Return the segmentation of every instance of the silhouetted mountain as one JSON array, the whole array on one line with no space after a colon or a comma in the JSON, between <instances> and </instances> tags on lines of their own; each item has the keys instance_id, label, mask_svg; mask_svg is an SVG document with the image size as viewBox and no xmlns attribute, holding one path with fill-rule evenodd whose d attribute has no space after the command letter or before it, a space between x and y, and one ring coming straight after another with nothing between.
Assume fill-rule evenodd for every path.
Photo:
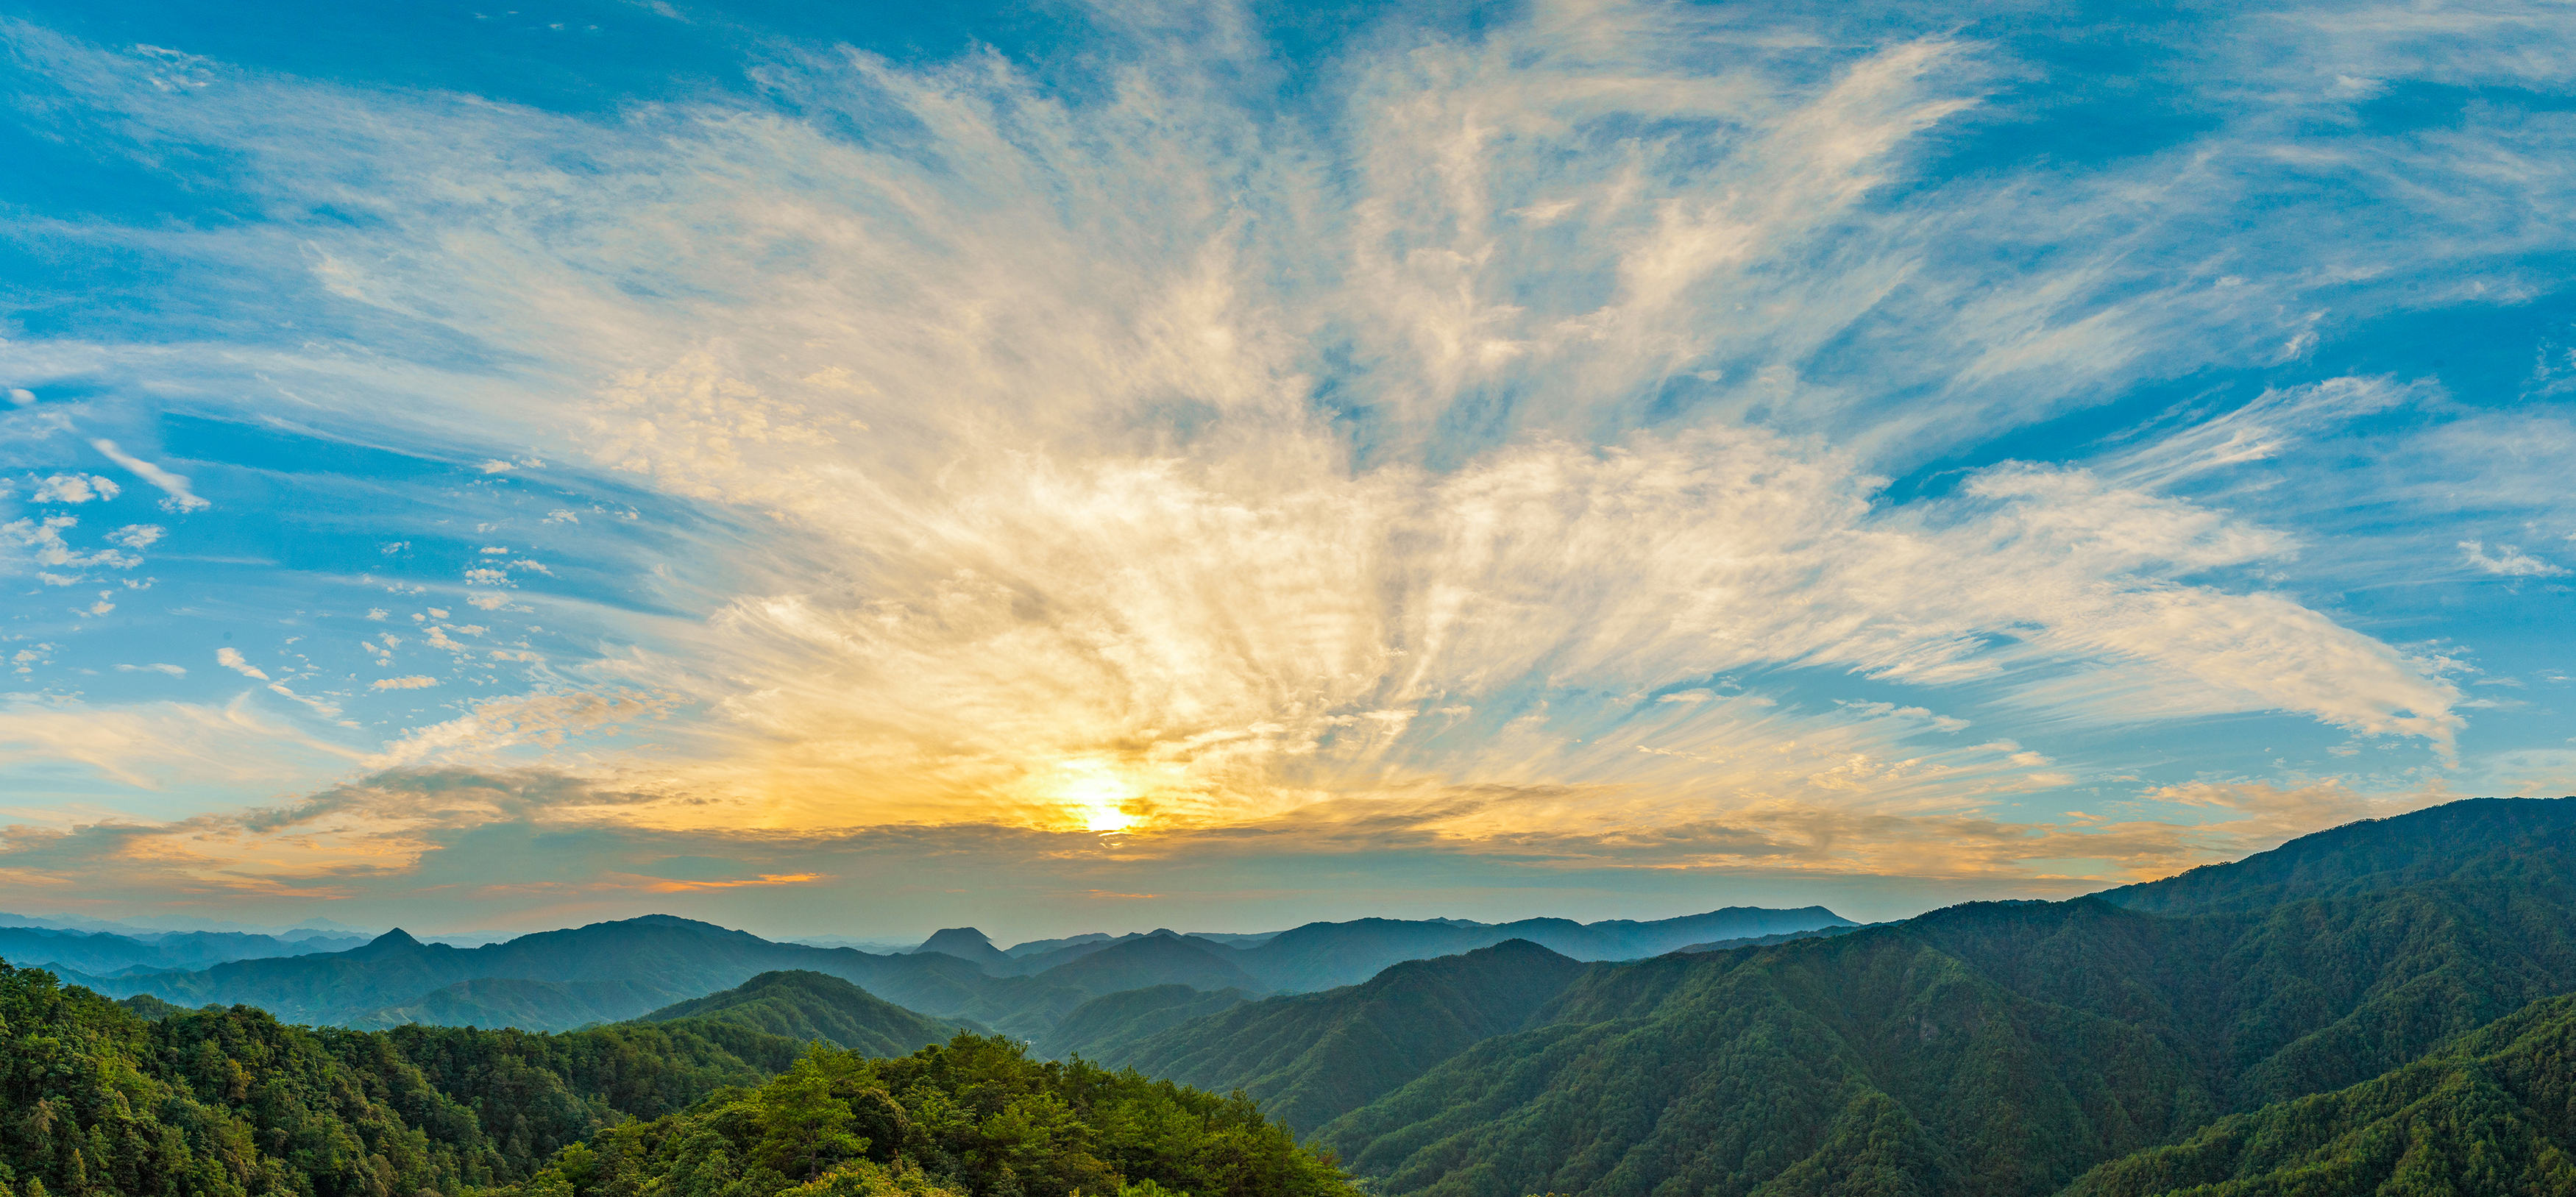
<instances>
[{"instance_id":1,"label":"silhouetted mountain","mask_svg":"<svg viewBox=\"0 0 2576 1197\"><path fill-rule=\"evenodd\" d=\"M1169 1028L1238 1004L1248 999L1243 990L1229 989L1206 992L1181 984L1165 984L1107 994L1078 1006L1048 1033L1032 1042L1032 1051L1046 1058L1065 1059L1077 1056L1096 1061L1106 1059L1138 1041Z\"/></svg>"},{"instance_id":2,"label":"silhouetted mountain","mask_svg":"<svg viewBox=\"0 0 2576 1197\"><path fill-rule=\"evenodd\" d=\"M2279 1103L2219 1121L2178 1145L2152 1149L2097 1167L2065 1191L2065 1197L2156 1197L2167 1194L2532 1194L2576 1192L2576 996L2545 999L2415 1063L2351 1088Z\"/></svg>"},{"instance_id":3,"label":"silhouetted mountain","mask_svg":"<svg viewBox=\"0 0 2576 1197\"><path fill-rule=\"evenodd\" d=\"M337 1025L393 1017L390 1011L445 1013L470 1020L528 1017L543 1026L562 1026L566 1018L627 1019L675 1002L730 988L762 972L803 968L841 978L906 1007L941 1017L978 1022L1020 1035L1039 1034L1093 993L1035 978L993 978L969 962L940 953L882 956L847 949L776 943L701 922L659 915L526 936L476 949L424 944L397 929L353 951L226 963L196 972L82 980L115 997L145 992L185 1006L240 1003L259 1006L292 1021ZM586 986L557 993L528 986L485 987L432 998L453 985L501 981Z\"/></svg>"},{"instance_id":4,"label":"silhouetted mountain","mask_svg":"<svg viewBox=\"0 0 2576 1197\"><path fill-rule=\"evenodd\" d=\"M1526 941L1514 940L1457 956L1397 964L1362 985L1237 1005L1122 1046L1101 1046L1095 1059L1219 1091L1243 1090L1301 1134L1400 1086L1478 1041L1517 1029L1586 966Z\"/></svg>"},{"instance_id":5,"label":"silhouetted mountain","mask_svg":"<svg viewBox=\"0 0 2576 1197\"><path fill-rule=\"evenodd\" d=\"M1684 946L1664 954L1695 953L1732 950L1740 948L1766 946L1802 939L1827 937L1857 930L1858 926L1840 926L1768 935L1741 937Z\"/></svg>"},{"instance_id":6,"label":"silhouetted mountain","mask_svg":"<svg viewBox=\"0 0 2576 1197\"><path fill-rule=\"evenodd\" d=\"M1074 936L1051 939L1026 941L1005 949L1004 954L1015 959L1031 955L1046 953L1062 948L1091 943L1105 943L1115 938L1107 933L1093 932Z\"/></svg>"},{"instance_id":7,"label":"silhouetted mountain","mask_svg":"<svg viewBox=\"0 0 2576 1197\"><path fill-rule=\"evenodd\" d=\"M1532 919L1503 924L1482 924L1459 920L1362 919L1339 923L1311 923L1279 934L1234 956L1234 961L1267 989L1287 993L1315 991L1363 982L1394 963L1456 954L1519 938L1577 960L1635 960L1691 945L1725 939L1857 925L1819 906L1792 910L1729 908L1704 914L1646 922L1616 920L1587 924L1561 919Z\"/></svg>"},{"instance_id":8,"label":"silhouetted mountain","mask_svg":"<svg viewBox=\"0 0 2576 1197\"><path fill-rule=\"evenodd\" d=\"M2443 825L2451 838L2436 853L2404 845L2427 826L2393 819L2323 834L2348 856L2340 866L2303 840L2281 849L2329 891L2256 907L2231 896L2214 913L2162 917L2091 898L2059 903L1979 903L1822 939L1592 967L1518 1031L1478 1042L1395 1092L1329 1123L1316 1134L1386 1194L1506 1197L1535 1192L1581 1194L1907 1191L1980 1197L2041 1197L2103 1162L2192 1135L2225 1114L2365 1082L2535 1000L2576 990L2576 833L2562 817L2574 799ZM2412 883L2350 885L2409 869Z\"/></svg>"},{"instance_id":9,"label":"silhouetted mountain","mask_svg":"<svg viewBox=\"0 0 2576 1197\"><path fill-rule=\"evenodd\" d=\"M1015 946L1006 953L1010 958L1005 965L992 966L991 970L1000 975L1035 975L1103 950L1155 935L1172 936L1169 930L1115 935L1096 933ZM1194 935L1181 935L1180 939L1210 947L1221 959L1234 960L1234 948L1218 939Z\"/></svg>"},{"instance_id":10,"label":"silhouetted mountain","mask_svg":"<svg viewBox=\"0 0 2576 1197\"><path fill-rule=\"evenodd\" d=\"M738 987L656 1010L639 1021L666 1022L684 1019L730 1023L803 1041L820 1040L836 1047L876 1056L896 1056L951 1038L967 1028L888 1003L839 978L804 970L761 973Z\"/></svg>"},{"instance_id":11,"label":"silhouetted mountain","mask_svg":"<svg viewBox=\"0 0 2576 1197\"><path fill-rule=\"evenodd\" d=\"M0 926L0 957L39 966L68 968L85 974L107 975L127 970L191 970L233 960L298 955L347 949L354 942L341 936L288 940L267 935L232 932L177 932L129 934L28 926Z\"/></svg>"},{"instance_id":12,"label":"silhouetted mountain","mask_svg":"<svg viewBox=\"0 0 2576 1197\"><path fill-rule=\"evenodd\" d=\"M2362 821L2299 838L2236 862L2200 867L2166 879L2103 891L2098 897L2121 907L2156 913L2179 914L2258 909L2302 898L2358 894L2460 875L2501 846L2536 837L2543 839L2576 827L2576 800L2475 799L2458 801L2384 819ZM2510 871L2511 861L2486 860L2483 869L2488 876Z\"/></svg>"},{"instance_id":13,"label":"silhouetted mountain","mask_svg":"<svg viewBox=\"0 0 2576 1197\"><path fill-rule=\"evenodd\" d=\"M1225 947L1240 949L1256 946L1278 936L1279 930L1254 933L1230 933L1196 932L1184 933L1185 937Z\"/></svg>"},{"instance_id":14,"label":"silhouetted mountain","mask_svg":"<svg viewBox=\"0 0 2576 1197\"><path fill-rule=\"evenodd\" d=\"M1229 959L1229 950L1162 931L1116 942L1040 973L1035 979L1101 994L1178 983L1203 991L1234 990L1257 991L1264 988Z\"/></svg>"},{"instance_id":15,"label":"silhouetted mountain","mask_svg":"<svg viewBox=\"0 0 2576 1197\"><path fill-rule=\"evenodd\" d=\"M971 927L942 929L936 932L923 943L914 949L913 953L940 953L966 960L984 967L989 971L998 966L1008 965L1011 958L996 948L980 930Z\"/></svg>"}]
</instances>

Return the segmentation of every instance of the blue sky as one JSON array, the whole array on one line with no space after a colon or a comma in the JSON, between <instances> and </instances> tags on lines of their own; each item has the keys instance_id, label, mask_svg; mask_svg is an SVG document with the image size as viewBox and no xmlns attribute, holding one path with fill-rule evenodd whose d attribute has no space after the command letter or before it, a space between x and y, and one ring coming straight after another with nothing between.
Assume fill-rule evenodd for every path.
<instances>
[{"instance_id":1,"label":"blue sky","mask_svg":"<svg viewBox=\"0 0 2576 1197\"><path fill-rule=\"evenodd\" d=\"M0 909L512 930L664 909L777 933L874 935L973 921L1004 937L1162 925L1241 930L1353 914L1656 916L1753 901L1887 918L1970 897L2063 895L2230 856L2321 826L2462 796L2571 792L2576 332L2574 19L2553 5L1871 6L1768 4L869 6L601 2L517 7L18 3L0 9L0 652Z\"/></svg>"}]
</instances>

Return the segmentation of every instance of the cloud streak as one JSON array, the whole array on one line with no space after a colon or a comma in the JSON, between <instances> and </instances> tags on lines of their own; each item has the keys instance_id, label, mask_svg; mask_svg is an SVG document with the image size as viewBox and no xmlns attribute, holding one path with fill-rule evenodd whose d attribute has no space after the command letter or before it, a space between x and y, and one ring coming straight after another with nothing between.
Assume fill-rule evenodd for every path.
<instances>
[{"instance_id":1,"label":"cloud streak","mask_svg":"<svg viewBox=\"0 0 2576 1197\"><path fill-rule=\"evenodd\" d=\"M2388 281L2448 262L2457 296L2512 294L2515 255L2551 235L2506 209L2565 210L2564 130L2523 126L2401 136L2361 129L2362 92L2299 77L2332 51L2376 79L2521 77L2533 60L2375 7L2240 18L2293 36L2295 66L2240 58L2226 35L2195 51L2196 102L2239 111L2107 162L2020 155L1966 167L2043 69L1975 30L1601 0L1565 0L1468 37L1395 23L1342 49L1329 84L1289 111L1241 83L1268 53L1243 17L1122 27L1094 89L1056 89L995 52L927 63L807 46L757 64L762 99L653 104L607 119L193 67L187 88L135 87L168 65L13 26L16 53L136 137L223 148L282 217L274 226L191 239L183 252L299 283L298 310L337 342L0 345L10 378L235 381L350 442L426 445L484 478L633 486L693 515L662 553L619 549L651 612L583 610L604 628L577 664L524 647L571 558L493 521L461 521L447 602L490 624L369 636L346 694L443 702L380 743L338 749L376 770L540 763L639 798L596 816L673 829L1000 825L1046 834L1128 822L1200 847L1260 827L1637 864L1737 860L1865 873L1939 839L1961 878L2075 856L2173 865L2217 849L2186 820L2248 809L2048 742L2264 715L2456 760L2467 717L2454 656L2364 627L2297 572L2318 549L2264 484L2322 437L2445 401L2437 385L2304 363L2341 321L2418 304ZM2180 403L2128 433L2021 448L2014 439L2170 379L2269 369L2252 399ZM2108 786L2173 817L2056 819L2021 804ZM2538 580L2565 570L2482 532L2442 566ZM124 568L115 550L77 551L51 515L4 526L52 567ZM211 509L184 478L95 436L87 442L189 514ZM2324 818L2341 783L2283 778L2252 803ZM604 538L615 519L546 500L547 536ZM757 888L837 874L784 863L697 888ZM466 661L526 663L518 693L492 696ZM2515 26L2561 50L2566 22L2534 9ZM52 475L54 502L115 485ZM270 680L232 647L218 663Z\"/></svg>"}]
</instances>

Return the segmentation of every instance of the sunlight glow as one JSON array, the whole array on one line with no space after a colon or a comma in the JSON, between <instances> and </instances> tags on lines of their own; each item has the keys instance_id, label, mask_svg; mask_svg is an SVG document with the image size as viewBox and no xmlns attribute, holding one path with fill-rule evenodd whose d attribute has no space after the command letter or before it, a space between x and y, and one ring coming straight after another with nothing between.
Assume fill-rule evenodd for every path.
<instances>
[{"instance_id":1,"label":"sunlight glow","mask_svg":"<svg viewBox=\"0 0 2576 1197\"><path fill-rule=\"evenodd\" d=\"M1055 796L1066 808L1067 815L1089 832L1113 832L1127 830L1139 821L1139 817L1122 808L1138 796L1136 789L1105 764L1095 761L1079 761L1063 766L1064 778L1054 789Z\"/></svg>"}]
</instances>

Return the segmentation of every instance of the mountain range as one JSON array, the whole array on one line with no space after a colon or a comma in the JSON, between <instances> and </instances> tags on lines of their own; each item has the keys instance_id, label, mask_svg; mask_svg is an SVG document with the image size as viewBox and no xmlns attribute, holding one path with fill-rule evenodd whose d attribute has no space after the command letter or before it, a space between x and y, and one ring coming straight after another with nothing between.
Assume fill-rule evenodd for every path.
<instances>
[{"instance_id":1,"label":"mountain range","mask_svg":"<svg viewBox=\"0 0 2576 1197\"><path fill-rule=\"evenodd\" d=\"M416 1023L556 1030L627 1020L777 971L802 971L839 979L925 1016L1051 1042L1058 1025L1081 1005L1107 995L1167 985L1246 996L1325 989L1366 979L1392 964L1490 945L1520 930L1594 957L1668 950L1714 934L1850 928L1853 924L1819 907L1796 910L1730 909L1673 920L1584 924L1550 918L1496 926L1453 920L1314 923L1270 936L1183 936L1167 930L1120 936L1087 936L1002 951L972 928L942 930L911 952L891 954L778 942L692 920L652 915L467 948L420 941L399 929L342 951L228 960L195 970L93 970L41 953L10 958L55 966L65 977L115 997L147 995L182 1005L248 1004L297 1022L371 1029Z\"/></svg>"},{"instance_id":2,"label":"mountain range","mask_svg":"<svg viewBox=\"0 0 2576 1197\"><path fill-rule=\"evenodd\" d=\"M29 925L7 925L15 916L0 915L0 958L37 964L56 965L88 974L201 969L232 960L337 952L365 944L366 937L320 934L292 938L240 932L118 932Z\"/></svg>"},{"instance_id":3,"label":"mountain range","mask_svg":"<svg viewBox=\"0 0 2576 1197\"><path fill-rule=\"evenodd\" d=\"M1386 1193L1451 1195L1854 1192L1912 1177L1891 1191L1991 1195L2050 1194L2123 1157L2190 1139L2230 1114L2297 1122L2275 1105L2372 1082L2532 1003L2576 991L2576 803L2484 800L2341 829L2239 862L2063 903L1976 903L1831 937L1588 968L1510 1032L1479 1041L1389 1093L1323 1122L1315 1136Z\"/></svg>"},{"instance_id":4,"label":"mountain range","mask_svg":"<svg viewBox=\"0 0 2576 1197\"><path fill-rule=\"evenodd\" d=\"M1722 912L1656 924L1334 922L1234 941L1163 931L998 948L970 928L949 929L911 952L885 955L774 942L690 921L654 916L460 950L391 933L354 950L89 979L142 1016L178 1027L217 1017L285 1043L246 1013L182 1009L209 1000L392 1027L315 1040L346 1061L388 1051L483 1124L540 1127L521 1138L450 1139L493 1155L492 1176L542 1174L553 1148L603 1134L621 1111L677 1110L715 1086L789 1069L802 1042L899 1057L993 1026L1030 1042L1001 1049L1237 1093L1387 1197L1921 1194L1927 1197L2214 1197L2257 1194L2576 1193L2576 800L2472 800L2320 832L2239 861L2063 902L1974 902L1867 928L1815 911ZM614 1023L564 1036L395 1024L414 1015ZM1464 942L1466 949L1385 963L1358 982L1304 989L1392 955ZM69 995L9 1014L8 1034L42 1029Z\"/></svg>"},{"instance_id":5,"label":"mountain range","mask_svg":"<svg viewBox=\"0 0 2576 1197\"><path fill-rule=\"evenodd\" d=\"M1204 960L1221 962L1226 973L1206 977L1256 991L1308 992L1363 982L1394 963L1466 952L1511 940L1532 942L1579 961L1636 959L1721 941L1852 927L1858 925L1819 906L1787 910L1733 907L1696 915L1653 921L1610 920L1588 924L1557 918L1536 918L1495 925L1459 919L1405 920L1376 918L1307 924L1284 931L1254 935L1180 934L1166 930L1120 936L1092 935L999 948L975 928L947 928L934 934L913 952L943 954L966 960L995 976L1070 975L1059 970L1097 954L1132 950L1166 962L1181 960L1180 945L1206 949ZM1202 971L1219 966L1196 962Z\"/></svg>"}]
</instances>

